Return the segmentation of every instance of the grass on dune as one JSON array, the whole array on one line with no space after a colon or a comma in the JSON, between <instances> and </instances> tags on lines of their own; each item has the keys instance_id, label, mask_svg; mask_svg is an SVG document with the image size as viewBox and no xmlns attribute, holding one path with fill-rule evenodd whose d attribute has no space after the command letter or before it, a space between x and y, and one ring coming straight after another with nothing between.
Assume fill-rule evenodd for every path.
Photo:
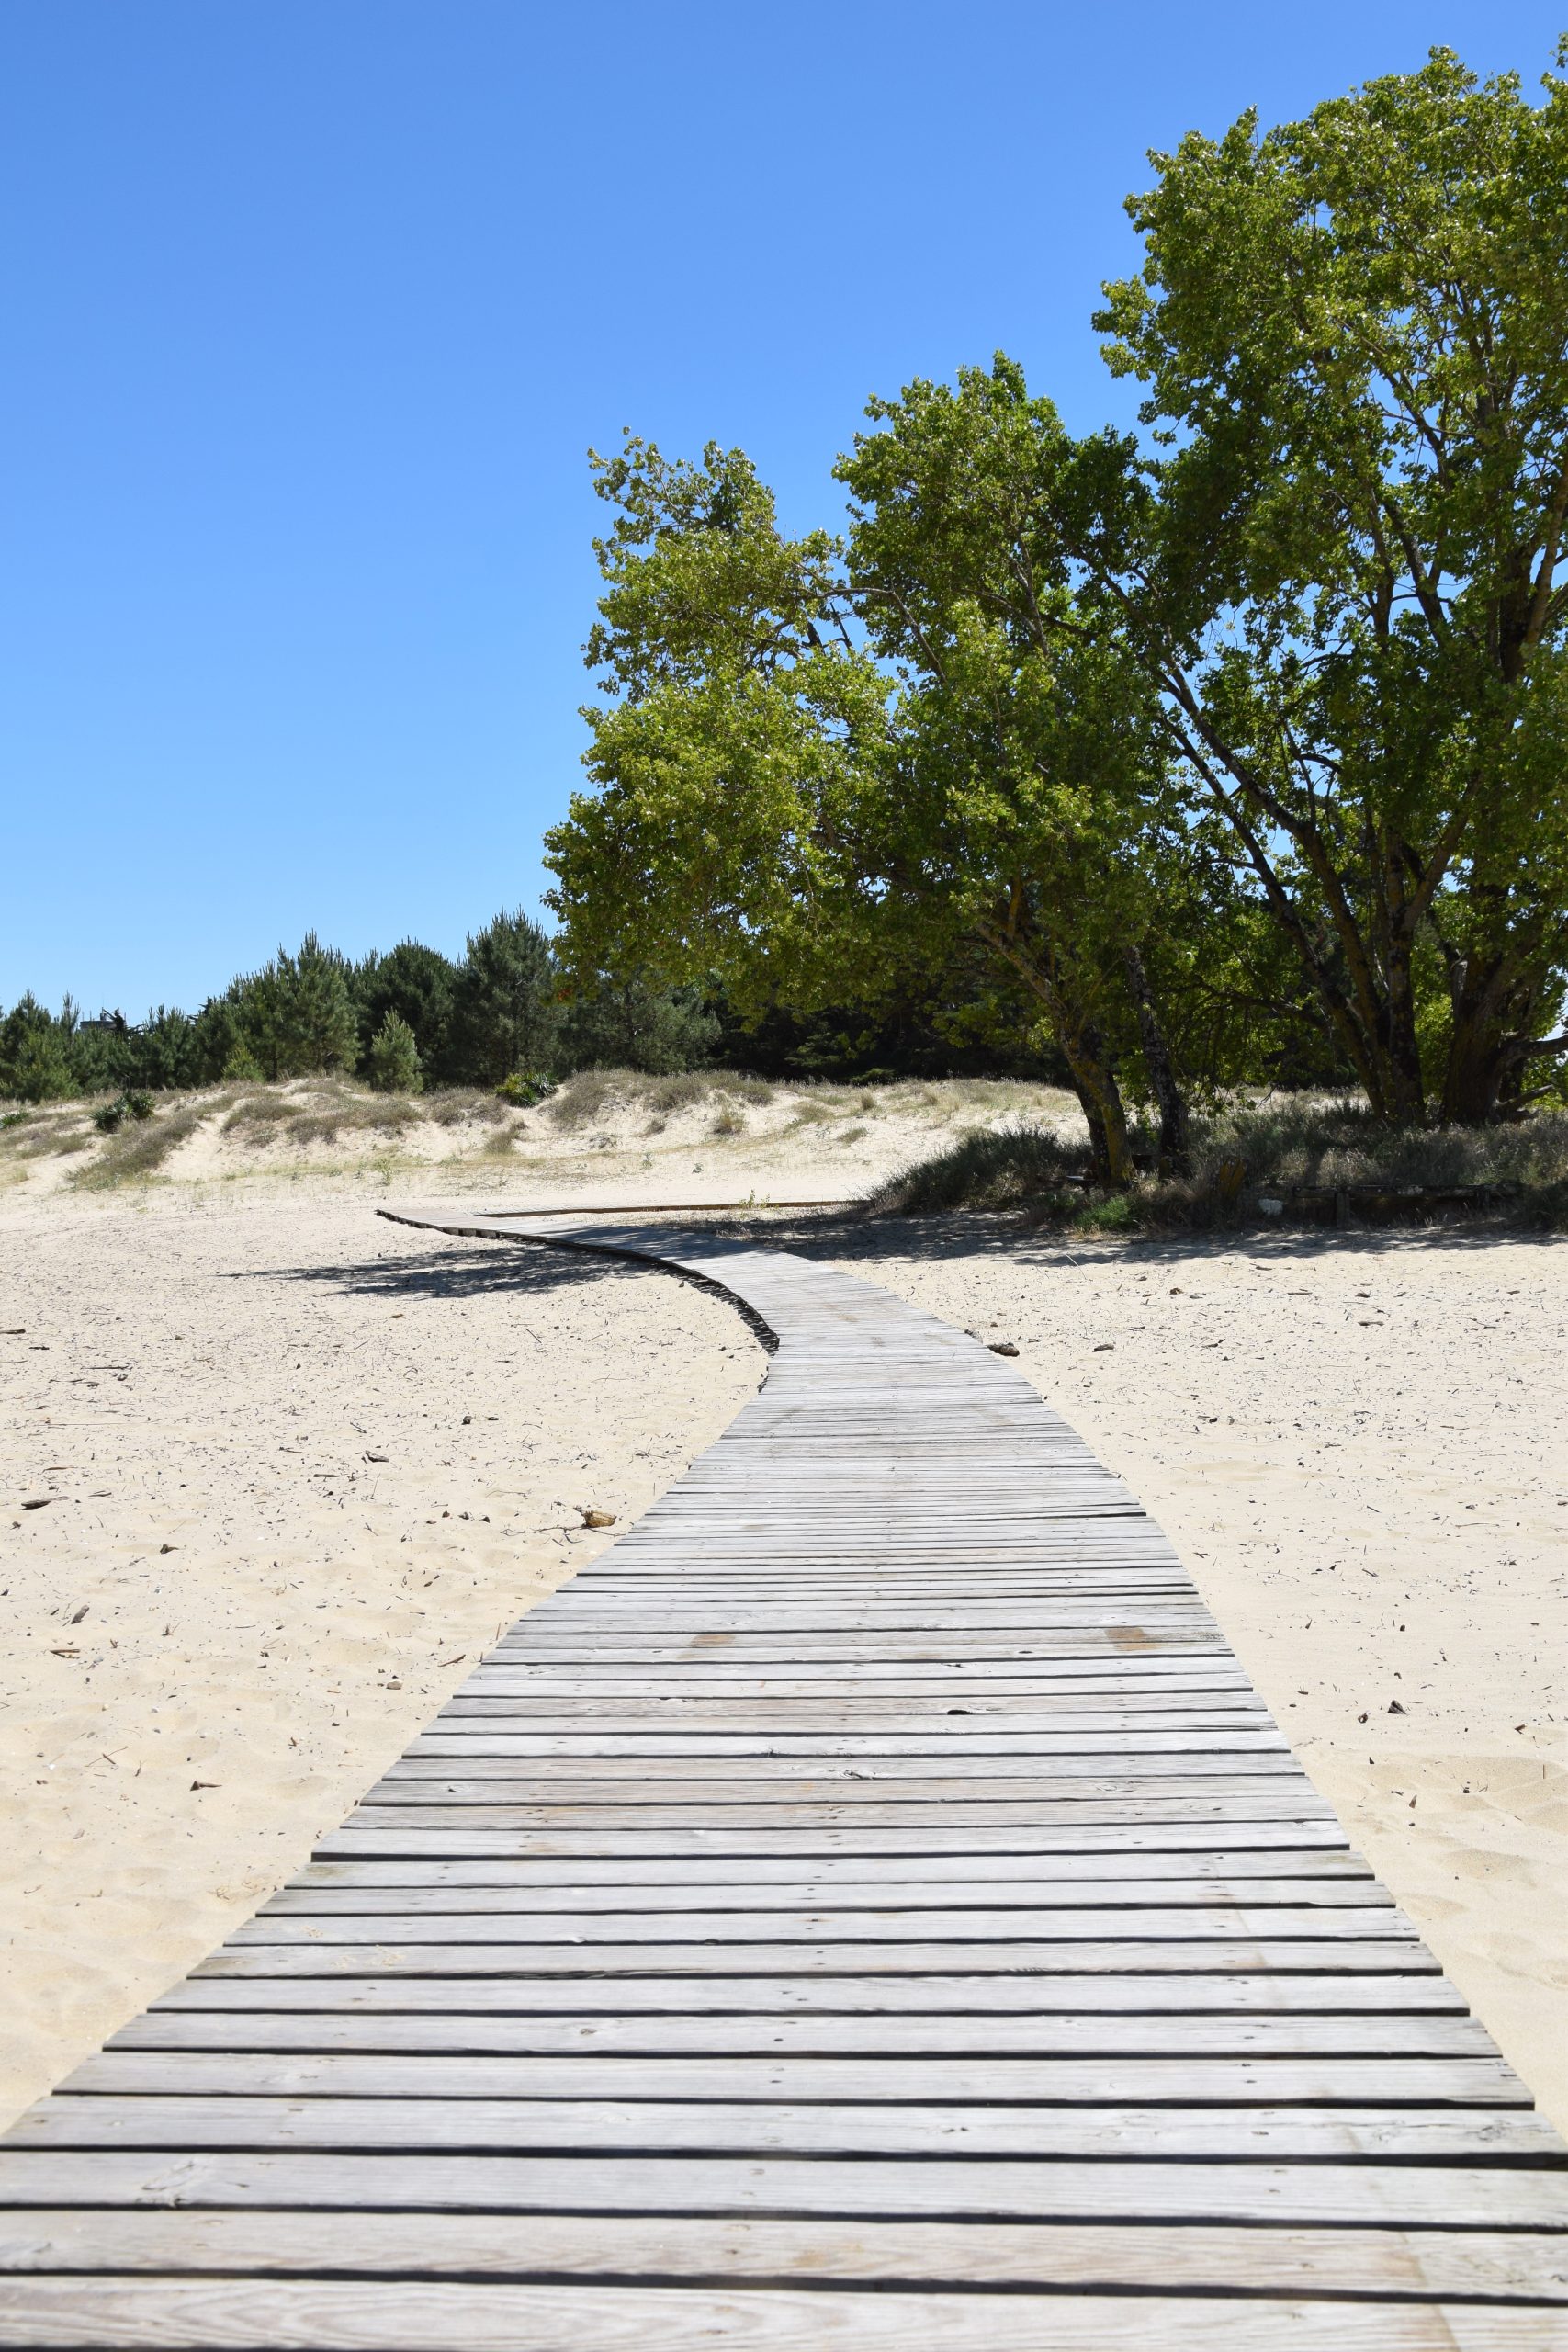
<instances>
[{"instance_id":1,"label":"grass on dune","mask_svg":"<svg viewBox=\"0 0 1568 2352\"><path fill-rule=\"evenodd\" d=\"M870 1196L867 1205L876 1214L919 1214L960 1208L992 1209L1014 1207L1053 1193L1079 1175L1087 1165L1087 1148L1066 1144L1050 1130L1022 1122L997 1129L976 1128L889 1178Z\"/></svg>"},{"instance_id":2,"label":"grass on dune","mask_svg":"<svg viewBox=\"0 0 1568 2352\"><path fill-rule=\"evenodd\" d=\"M1025 1210L1039 1220L1104 1231L1269 1224L1297 1212L1292 1194L1305 1193L1301 1214L1319 1214L1325 1193L1346 1193L1355 1214L1356 1196L1499 1188L1492 1207L1535 1226L1568 1227L1568 1112L1541 1112L1509 1125L1485 1127L1386 1127L1357 1103L1280 1095L1223 1108L1194 1119L1190 1172L1176 1179L1143 1174L1124 1192L1085 1199L1088 1148L1031 1123L973 1131L888 1179L867 1201L873 1214L922 1214L952 1209ZM1152 1137L1135 1136L1139 1158L1153 1165ZM1269 1215L1260 1200L1282 1201L1285 1208ZM1420 1201L1410 1201L1403 1213L1424 1215Z\"/></svg>"},{"instance_id":3,"label":"grass on dune","mask_svg":"<svg viewBox=\"0 0 1568 2352\"><path fill-rule=\"evenodd\" d=\"M660 1121L682 1111L712 1103L718 1117L727 1104L762 1104L773 1100L775 1090L771 1081L744 1073L709 1069L659 1075L615 1068L594 1068L575 1072L548 1098L547 1114L558 1125L572 1131L605 1120L619 1111L639 1112Z\"/></svg>"},{"instance_id":4,"label":"grass on dune","mask_svg":"<svg viewBox=\"0 0 1568 2352\"><path fill-rule=\"evenodd\" d=\"M122 1129L107 1138L101 1149L87 1165L75 1171L72 1181L75 1189L107 1190L126 1182L143 1182L155 1175L169 1157L197 1131L212 1108L209 1100L197 1097L175 1101L173 1107L128 1130Z\"/></svg>"}]
</instances>

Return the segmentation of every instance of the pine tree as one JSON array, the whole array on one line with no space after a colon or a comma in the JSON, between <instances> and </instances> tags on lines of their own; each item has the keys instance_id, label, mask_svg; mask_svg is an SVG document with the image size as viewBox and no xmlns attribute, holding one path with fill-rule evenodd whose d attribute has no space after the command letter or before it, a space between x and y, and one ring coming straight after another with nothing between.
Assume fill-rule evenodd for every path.
<instances>
[{"instance_id":1,"label":"pine tree","mask_svg":"<svg viewBox=\"0 0 1568 2352\"><path fill-rule=\"evenodd\" d=\"M420 1056L412 1028L395 1012L387 1012L368 1050L368 1072L371 1085L379 1091L411 1094L422 1091L423 1082Z\"/></svg>"},{"instance_id":2,"label":"pine tree","mask_svg":"<svg viewBox=\"0 0 1568 2352\"><path fill-rule=\"evenodd\" d=\"M260 971L235 982L230 992L241 1046L265 1077L274 1080L355 1066L359 1051L359 1033L343 957L310 932L294 956L280 947L277 956Z\"/></svg>"},{"instance_id":3,"label":"pine tree","mask_svg":"<svg viewBox=\"0 0 1568 2352\"><path fill-rule=\"evenodd\" d=\"M550 1069L559 1040L559 1015L556 1000L558 978L551 943L540 926L519 910L500 913L483 930L468 938L467 956L459 976L455 1023L457 1068L469 1082L495 1086L513 1074L539 1074Z\"/></svg>"}]
</instances>

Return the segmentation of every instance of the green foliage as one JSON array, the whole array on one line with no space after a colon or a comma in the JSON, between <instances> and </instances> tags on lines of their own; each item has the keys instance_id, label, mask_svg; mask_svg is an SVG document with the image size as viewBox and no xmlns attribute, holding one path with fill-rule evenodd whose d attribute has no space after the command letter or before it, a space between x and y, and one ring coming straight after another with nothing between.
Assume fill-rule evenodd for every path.
<instances>
[{"instance_id":1,"label":"green foliage","mask_svg":"<svg viewBox=\"0 0 1568 2352\"><path fill-rule=\"evenodd\" d=\"M639 976L617 978L604 973L581 986L566 1008L561 1034L563 1064L570 1069L628 1069L658 1075L685 1071L709 1064L719 1032L718 1019L706 1009L700 987L656 988Z\"/></svg>"},{"instance_id":2,"label":"green foliage","mask_svg":"<svg viewBox=\"0 0 1568 2352\"><path fill-rule=\"evenodd\" d=\"M466 959L457 977L453 1020L453 1058L462 1082L496 1088L513 1071L551 1068L560 1030L557 972L550 941L540 926L520 910L498 913L485 928L468 938Z\"/></svg>"},{"instance_id":3,"label":"green foliage","mask_svg":"<svg viewBox=\"0 0 1568 2352\"><path fill-rule=\"evenodd\" d=\"M28 991L0 1023L0 1094L33 1103L67 1097L76 1090L68 1046L74 1028L74 1012L68 1001L58 1022Z\"/></svg>"},{"instance_id":4,"label":"green foliage","mask_svg":"<svg viewBox=\"0 0 1568 2352\"><path fill-rule=\"evenodd\" d=\"M1483 1119L1521 1096L1568 977L1568 820L1559 782L1568 744L1568 599L1558 581L1568 494L1568 85L1548 76L1543 105L1529 105L1514 74L1481 84L1444 50L1417 74L1386 76L1262 136L1248 114L1218 142L1190 134L1128 209L1146 247L1141 275L1106 288L1110 363L1148 386L1144 420L1168 453L1151 466L1110 435L1079 447L1056 503L1063 546L1083 568L1089 598L1156 682L1169 741L1290 943L1373 1108L1393 1118L1418 1114L1432 1084L1449 1118Z\"/></svg>"},{"instance_id":5,"label":"green foliage","mask_svg":"<svg viewBox=\"0 0 1568 2352\"><path fill-rule=\"evenodd\" d=\"M373 954L348 972L348 979L367 1051L389 1013L396 1013L412 1033L424 1076L431 1083L452 1083L460 1074L456 1067L453 1023L461 980L461 969L439 951L407 938L385 955Z\"/></svg>"},{"instance_id":6,"label":"green foliage","mask_svg":"<svg viewBox=\"0 0 1568 2352\"><path fill-rule=\"evenodd\" d=\"M387 1011L372 1040L367 1056L370 1084L378 1091L408 1095L423 1091L423 1081L421 1058L412 1028L395 1010Z\"/></svg>"},{"instance_id":7,"label":"green foliage","mask_svg":"<svg viewBox=\"0 0 1568 2352\"><path fill-rule=\"evenodd\" d=\"M499 1100L513 1107L532 1107L547 1099L554 1091L555 1081L550 1076L531 1073L513 1072L494 1091Z\"/></svg>"},{"instance_id":8,"label":"green foliage","mask_svg":"<svg viewBox=\"0 0 1568 2352\"><path fill-rule=\"evenodd\" d=\"M780 535L772 499L741 453L708 447L700 467L674 465L637 441L597 486L620 507L614 532L598 546L606 587L588 653L604 667L612 707L590 713L594 796L580 796L547 842L571 967L605 975L639 967L691 987L713 972L736 1007L761 1018L778 998L807 1009L923 992L943 976L952 1028L1030 1035L1066 1056L1100 1156L1125 1164L1126 1125L1104 1031L1127 1013L1118 946L1153 914L1137 849L1162 825L1174 859L1179 811L1168 796L1148 690L1134 662L1076 630L1064 567L1036 510L1064 435L1048 402L1031 401L1018 369L1002 360L992 374L964 370L956 390L920 382L870 411L878 426L837 469L855 499L849 543Z\"/></svg>"},{"instance_id":9,"label":"green foliage","mask_svg":"<svg viewBox=\"0 0 1568 2352\"><path fill-rule=\"evenodd\" d=\"M106 1039L105 1057L112 1079L122 1086L155 1091L189 1089L218 1074L209 1069L203 1053L200 1023L179 1009L161 1005L151 1011L140 1027L132 1029L117 1014Z\"/></svg>"},{"instance_id":10,"label":"green foliage","mask_svg":"<svg viewBox=\"0 0 1568 2352\"><path fill-rule=\"evenodd\" d=\"M228 993L233 1017L233 1035L225 1063L225 1074L250 1076L252 1070L271 1080L355 1067L359 1051L359 1032L344 958L311 932L293 955L280 947L276 957L258 972L235 981Z\"/></svg>"},{"instance_id":11,"label":"green foliage","mask_svg":"<svg viewBox=\"0 0 1568 2352\"><path fill-rule=\"evenodd\" d=\"M1126 1193L1114 1193L1103 1199L1088 1202L1073 1213L1072 1225L1078 1230L1089 1233L1119 1235L1132 1231L1139 1221L1134 1198Z\"/></svg>"},{"instance_id":12,"label":"green foliage","mask_svg":"<svg viewBox=\"0 0 1568 2352\"><path fill-rule=\"evenodd\" d=\"M94 1125L105 1134L115 1133L128 1117L141 1123L153 1116L155 1107L152 1095L144 1090L132 1090L98 1107L94 1114Z\"/></svg>"}]
</instances>

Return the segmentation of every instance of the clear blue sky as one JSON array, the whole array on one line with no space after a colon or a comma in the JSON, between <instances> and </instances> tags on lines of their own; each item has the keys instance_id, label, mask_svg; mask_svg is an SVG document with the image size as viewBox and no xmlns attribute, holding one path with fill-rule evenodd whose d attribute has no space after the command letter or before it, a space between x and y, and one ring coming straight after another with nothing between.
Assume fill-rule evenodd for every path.
<instances>
[{"instance_id":1,"label":"clear blue sky","mask_svg":"<svg viewBox=\"0 0 1568 2352\"><path fill-rule=\"evenodd\" d=\"M1446 41L1482 70L1546 68L1568 1L1322 0L1313 7L845 0L818 8L679 0L7 0L0 12L0 991L123 1005L197 1001L310 926L352 954L412 933L452 951L502 903L537 902L540 831L563 809L577 775L596 515L583 456L629 425L680 451L713 435L750 449L797 524L831 513L828 470L868 394L1008 347L1079 428L1129 412L1088 326L1099 282L1134 260L1120 199L1149 178L1144 154L1256 106L1275 120Z\"/></svg>"}]
</instances>

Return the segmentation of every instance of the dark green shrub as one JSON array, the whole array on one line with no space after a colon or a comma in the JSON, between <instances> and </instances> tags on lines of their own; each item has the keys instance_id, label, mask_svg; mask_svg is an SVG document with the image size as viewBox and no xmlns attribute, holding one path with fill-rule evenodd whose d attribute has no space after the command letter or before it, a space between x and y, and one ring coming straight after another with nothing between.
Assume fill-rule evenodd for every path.
<instances>
[{"instance_id":1,"label":"dark green shrub","mask_svg":"<svg viewBox=\"0 0 1568 2352\"><path fill-rule=\"evenodd\" d=\"M917 1214L953 1208L998 1208L1010 1206L1060 1190L1083 1172L1088 1163L1087 1146L1068 1144L1049 1130L1035 1125L1021 1125L998 1129L979 1129L888 1179L870 1198L867 1205L879 1213Z\"/></svg>"},{"instance_id":2,"label":"dark green shrub","mask_svg":"<svg viewBox=\"0 0 1568 2352\"><path fill-rule=\"evenodd\" d=\"M396 1012L388 1010L368 1048L368 1074L371 1086L380 1092L411 1094L422 1091L423 1081L420 1056L412 1026Z\"/></svg>"},{"instance_id":3,"label":"dark green shrub","mask_svg":"<svg viewBox=\"0 0 1568 2352\"><path fill-rule=\"evenodd\" d=\"M141 1123L153 1115L155 1106L152 1094L145 1090L134 1089L124 1091L114 1100L100 1106L93 1114L95 1125L102 1132L107 1134L116 1132L127 1117Z\"/></svg>"},{"instance_id":4,"label":"dark green shrub","mask_svg":"<svg viewBox=\"0 0 1568 2352\"><path fill-rule=\"evenodd\" d=\"M422 1071L427 1083L447 1083L454 1075L454 1024L461 974L458 967L438 951L409 938L385 955L372 954L361 964L348 968L347 981L359 1023L367 1069L371 1045L389 1013L395 1012L412 1033Z\"/></svg>"}]
</instances>

